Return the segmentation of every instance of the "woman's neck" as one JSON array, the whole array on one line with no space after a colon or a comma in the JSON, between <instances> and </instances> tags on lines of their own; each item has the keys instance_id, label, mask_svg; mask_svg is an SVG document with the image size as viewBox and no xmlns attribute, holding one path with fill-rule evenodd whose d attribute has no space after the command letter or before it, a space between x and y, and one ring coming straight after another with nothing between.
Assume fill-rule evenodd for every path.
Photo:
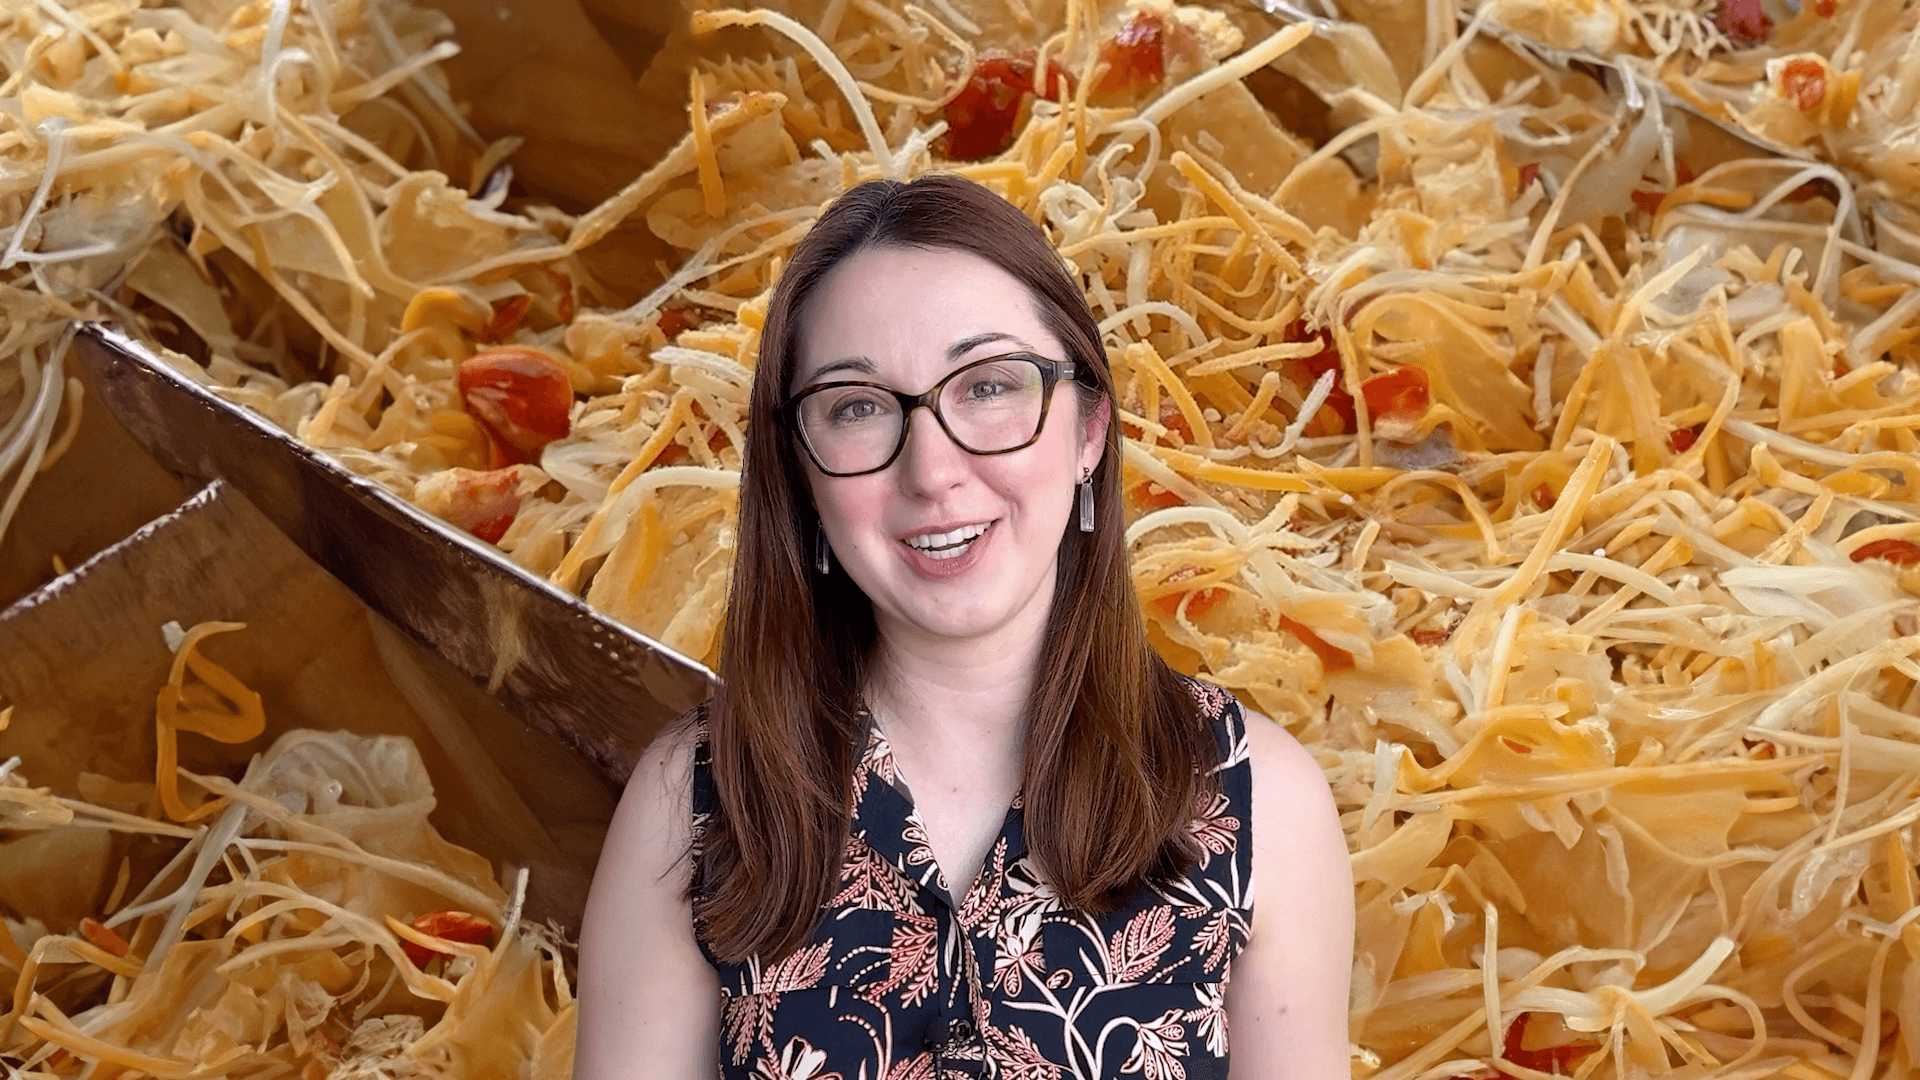
<instances>
[{"instance_id":1,"label":"woman's neck","mask_svg":"<svg viewBox=\"0 0 1920 1080\"><path fill-rule=\"evenodd\" d=\"M1052 590L1046 589L1038 599L988 635L960 639L918 633L914 628L882 625L873 678L867 690L869 702L892 742L912 741L926 747L970 748L966 756L978 760L982 754L1016 763L1023 735L1028 700L1038 672Z\"/></svg>"}]
</instances>

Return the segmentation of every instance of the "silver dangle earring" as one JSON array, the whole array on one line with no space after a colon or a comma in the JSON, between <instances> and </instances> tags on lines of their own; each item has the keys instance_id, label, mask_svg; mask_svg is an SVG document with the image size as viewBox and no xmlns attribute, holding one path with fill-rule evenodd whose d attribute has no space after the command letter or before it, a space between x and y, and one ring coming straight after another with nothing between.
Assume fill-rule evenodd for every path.
<instances>
[{"instance_id":1,"label":"silver dangle earring","mask_svg":"<svg viewBox=\"0 0 1920 1080\"><path fill-rule=\"evenodd\" d=\"M1091 469L1083 470L1083 477L1078 486L1079 530L1085 533L1095 532L1094 503L1093 489L1090 481Z\"/></svg>"},{"instance_id":2,"label":"silver dangle earring","mask_svg":"<svg viewBox=\"0 0 1920 1080\"><path fill-rule=\"evenodd\" d=\"M830 563L829 559L830 549L828 540L823 529L817 525L816 534L815 567L820 574L824 575L830 573Z\"/></svg>"}]
</instances>

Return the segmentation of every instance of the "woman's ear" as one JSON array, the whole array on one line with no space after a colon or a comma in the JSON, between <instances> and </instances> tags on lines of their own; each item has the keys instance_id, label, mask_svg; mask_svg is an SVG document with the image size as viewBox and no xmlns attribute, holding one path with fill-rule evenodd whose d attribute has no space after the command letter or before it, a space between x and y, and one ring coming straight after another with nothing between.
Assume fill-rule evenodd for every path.
<instances>
[{"instance_id":1,"label":"woman's ear","mask_svg":"<svg viewBox=\"0 0 1920 1080\"><path fill-rule=\"evenodd\" d=\"M1079 462L1083 471L1090 471L1097 467L1105 450L1107 429L1111 419L1111 399L1109 395L1102 394L1096 406L1087 412L1083 427Z\"/></svg>"}]
</instances>

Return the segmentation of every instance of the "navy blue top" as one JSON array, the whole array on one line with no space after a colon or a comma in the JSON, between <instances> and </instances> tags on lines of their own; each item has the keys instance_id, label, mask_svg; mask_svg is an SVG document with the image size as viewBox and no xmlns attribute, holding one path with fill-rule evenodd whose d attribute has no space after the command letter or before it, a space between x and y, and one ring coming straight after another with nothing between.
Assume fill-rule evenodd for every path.
<instances>
[{"instance_id":1,"label":"navy blue top","mask_svg":"<svg viewBox=\"0 0 1920 1080\"><path fill-rule=\"evenodd\" d=\"M1017 795L978 879L956 906L886 742L874 728L855 775L851 834L837 892L808 942L779 963L720 963L708 952L723 988L720 1075L727 1080L931 1080L983 1076L1028 1080L1143 1076L1149 1080L1226 1080L1228 1036L1224 997L1232 961L1248 939L1252 915L1250 831L1251 783L1243 715L1232 695L1210 684L1188 681L1223 750L1216 792L1195 808L1191 826L1203 858L1183 879L1144 888L1108 915L1092 916L1065 906L1027 860L1021 800ZM716 805L704 730L695 748L692 794L695 846Z\"/></svg>"}]
</instances>

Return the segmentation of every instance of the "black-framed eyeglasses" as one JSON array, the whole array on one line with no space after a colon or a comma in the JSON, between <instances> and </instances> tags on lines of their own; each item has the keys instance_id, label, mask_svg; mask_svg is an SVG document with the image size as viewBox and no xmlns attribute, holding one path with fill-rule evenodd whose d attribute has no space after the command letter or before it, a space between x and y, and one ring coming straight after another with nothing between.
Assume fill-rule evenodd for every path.
<instances>
[{"instance_id":1,"label":"black-framed eyeglasses","mask_svg":"<svg viewBox=\"0 0 1920 1080\"><path fill-rule=\"evenodd\" d=\"M952 441L966 452L983 456L1010 453L1033 445L1044 426L1055 386L1077 376L1073 362L1050 360L1025 351L984 358L955 369L923 394L910 395L876 382L838 381L809 386L788 399L778 409L783 422L795 432L817 467L828 476L845 477L880 471L892 464L904 447L912 411L926 406Z\"/></svg>"}]
</instances>

